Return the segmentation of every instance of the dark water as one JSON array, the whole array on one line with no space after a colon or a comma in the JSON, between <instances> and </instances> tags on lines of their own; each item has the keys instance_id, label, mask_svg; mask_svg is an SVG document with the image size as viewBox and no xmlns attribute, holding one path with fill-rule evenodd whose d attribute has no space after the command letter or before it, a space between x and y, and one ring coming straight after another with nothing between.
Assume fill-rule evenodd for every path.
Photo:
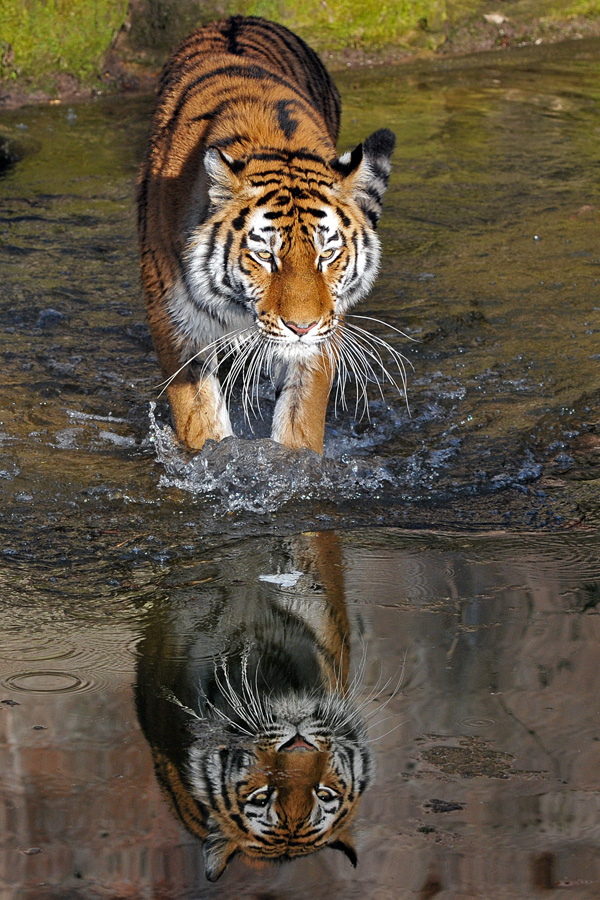
<instances>
[{"instance_id":1,"label":"dark water","mask_svg":"<svg viewBox=\"0 0 600 900\"><path fill-rule=\"evenodd\" d=\"M187 460L170 442L138 285L132 193L150 107L149 99L102 100L84 106L23 109L0 116L0 302L2 381L0 400L0 796L0 897L12 900L222 897L535 898L553 890L578 899L600 897L599 522L600 258L599 243L600 44L581 42L394 69L348 72L337 78L344 98L343 149L384 124L399 135L394 172L382 219L383 267L376 289L358 311L404 331L413 342L373 321L369 326L410 360L408 400L373 385L368 417L356 423L350 410L329 418L325 459L282 451L237 417L241 435ZM173 733L188 733L183 692L202 705L192 686L225 657L231 672L245 640L262 646L264 617L299 623L308 644L293 659L314 657L320 642L332 647L341 628L350 654L348 679L357 719L365 718L377 774L357 807L353 830L358 866L330 848L276 868L250 868L235 858L216 886L205 881L202 847L170 811L152 763L175 754ZM210 750L210 738L196 725L198 746ZM338 648L334 671L349 663Z\"/></svg>"}]
</instances>

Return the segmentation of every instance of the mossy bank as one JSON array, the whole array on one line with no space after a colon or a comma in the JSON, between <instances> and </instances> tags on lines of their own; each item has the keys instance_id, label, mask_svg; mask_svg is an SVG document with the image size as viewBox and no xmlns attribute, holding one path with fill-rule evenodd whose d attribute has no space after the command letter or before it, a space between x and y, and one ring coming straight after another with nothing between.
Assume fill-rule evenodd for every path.
<instances>
[{"instance_id":1,"label":"mossy bank","mask_svg":"<svg viewBox=\"0 0 600 900\"><path fill-rule=\"evenodd\" d=\"M165 56L188 31L215 18L238 13L263 16L279 21L296 31L324 55L330 68L399 60L420 53L465 52L600 33L600 0L397 0L248 0L31 0L0 0L0 105L12 105L119 89L150 89Z\"/></svg>"}]
</instances>

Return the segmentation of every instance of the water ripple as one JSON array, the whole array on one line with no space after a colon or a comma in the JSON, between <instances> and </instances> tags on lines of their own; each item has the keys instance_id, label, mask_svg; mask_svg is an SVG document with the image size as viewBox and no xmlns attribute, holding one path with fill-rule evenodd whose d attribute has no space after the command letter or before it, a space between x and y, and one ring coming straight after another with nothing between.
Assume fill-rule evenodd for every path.
<instances>
[{"instance_id":1,"label":"water ripple","mask_svg":"<svg viewBox=\"0 0 600 900\"><path fill-rule=\"evenodd\" d=\"M101 687L96 679L80 677L72 673L53 670L45 670L43 671L26 671L9 676L0 682L3 687L16 691L28 693L54 693L59 694L88 691Z\"/></svg>"}]
</instances>

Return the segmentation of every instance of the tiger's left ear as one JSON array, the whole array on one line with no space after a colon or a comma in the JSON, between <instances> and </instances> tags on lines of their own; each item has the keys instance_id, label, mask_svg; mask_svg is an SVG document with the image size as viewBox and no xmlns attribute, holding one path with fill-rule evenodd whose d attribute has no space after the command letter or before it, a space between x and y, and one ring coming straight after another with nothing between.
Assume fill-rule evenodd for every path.
<instances>
[{"instance_id":1,"label":"tiger's left ear","mask_svg":"<svg viewBox=\"0 0 600 900\"><path fill-rule=\"evenodd\" d=\"M383 196L388 184L391 167L391 157L395 147L396 139L394 133L387 129L380 129L374 133L352 151L345 154L340 158L335 167L344 175L344 183L358 205L363 209L373 228L377 226L381 213Z\"/></svg>"},{"instance_id":2,"label":"tiger's left ear","mask_svg":"<svg viewBox=\"0 0 600 900\"><path fill-rule=\"evenodd\" d=\"M208 178L208 190L211 201L217 206L231 199L239 187L239 180L238 175L244 167L244 163L236 160L228 154L215 147L208 147L204 154L204 165Z\"/></svg>"},{"instance_id":3,"label":"tiger's left ear","mask_svg":"<svg viewBox=\"0 0 600 900\"><path fill-rule=\"evenodd\" d=\"M328 845L330 848L343 852L350 861L353 867L356 868L357 864L357 854L353 839L350 833L349 829L345 829L333 842Z\"/></svg>"}]
</instances>

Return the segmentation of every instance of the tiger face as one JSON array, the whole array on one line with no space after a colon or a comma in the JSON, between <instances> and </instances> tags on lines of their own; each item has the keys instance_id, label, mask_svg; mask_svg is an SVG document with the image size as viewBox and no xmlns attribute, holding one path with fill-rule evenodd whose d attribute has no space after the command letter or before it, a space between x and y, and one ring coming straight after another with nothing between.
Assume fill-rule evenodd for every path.
<instances>
[{"instance_id":1,"label":"tiger face","mask_svg":"<svg viewBox=\"0 0 600 900\"><path fill-rule=\"evenodd\" d=\"M210 751L196 747L191 749L188 776L192 792L198 801L211 807L204 847L206 874L209 880L217 880L232 857L239 854L248 860L283 861L312 853L324 847L342 850L355 867L357 859L350 828L360 797L372 780L372 758L365 739L364 726L338 699L337 714L347 720L345 729L334 728L336 717L324 712L326 704L304 716L301 722L292 724L287 716L277 720L251 744L216 748Z\"/></svg>"},{"instance_id":2,"label":"tiger face","mask_svg":"<svg viewBox=\"0 0 600 900\"><path fill-rule=\"evenodd\" d=\"M252 159L244 166L222 151L208 149L203 160L209 177L210 214L192 236L187 254L190 281L195 295L202 296L204 308L213 315L231 319L229 325L244 314L249 327L244 339L249 342L260 335L272 357L282 362L314 358L318 348L326 342L335 348L337 331L345 312L369 291L378 271L381 247L375 230L390 169L390 156L395 142L391 132L381 131L372 136L365 144L332 165L309 153L271 154L272 160Z\"/></svg>"}]
</instances>

